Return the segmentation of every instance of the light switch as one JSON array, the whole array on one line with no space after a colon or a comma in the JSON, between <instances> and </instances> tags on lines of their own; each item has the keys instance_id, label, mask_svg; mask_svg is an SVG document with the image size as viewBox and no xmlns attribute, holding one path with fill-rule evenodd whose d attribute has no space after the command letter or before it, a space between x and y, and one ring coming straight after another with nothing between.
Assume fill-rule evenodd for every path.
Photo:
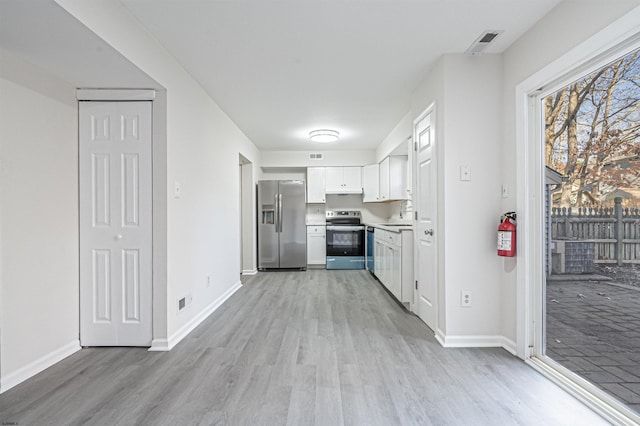
<instances>
[{"instance_id":1,"label":"light switch","mask_svg":"<svg viewBox=\"0 0 640 426\"><path fill-rule=\"evenodd\" d=\"M470 166L468 165L461 165L460 168L460 180L463 181L469 181L471 180L470 171Z\"/></svg>"},{"instance_id":2,"label":"light switch","mask_svg":"<svg viewBox=\"0 0 640 426\"><path fill-rule=\"evenodd\" d=\"M180 198L181 196L181 186L179 182L175 181L174 184L174 198Z\"/></svg>"},{"instance_id":3,"label":"light switch","mask_svg":"<svg viewBox=\"0 0 640 426\"><path fill-rule=\"evenodd\" d=\"M502 198L508 198L509 196L509 189L507 185L508 184L502 184Z\"/></svg>"}]
</instances>

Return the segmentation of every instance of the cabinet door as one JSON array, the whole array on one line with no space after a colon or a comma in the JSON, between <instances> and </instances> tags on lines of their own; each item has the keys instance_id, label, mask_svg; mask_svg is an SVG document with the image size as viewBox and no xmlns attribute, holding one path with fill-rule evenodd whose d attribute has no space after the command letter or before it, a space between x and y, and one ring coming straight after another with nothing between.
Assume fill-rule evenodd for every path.
<instances>
[{"instance_id":1,"label":"cabinet door","mask_svg":"<svg viewBox=\"0 0 640 426\"><path fill-rule=\"evenodd\" d=\"M407 199L407 166L408 156L393 156L388 158L389 160L389 200L402 200Z\"/></svg>"},{"instance_id":2,"label":"cabinet door","mask_svg":"<svg viewBox=\"0 0 640 426\"><path fill-rule=\"evenodd\" d=\"M379 201L379 164L371 164L373 165L363 166L363 202L375 202Z\"/></svg>"},{"instance_id":3,"label":"cabinet door","mask_svg":"<svg viewBox=\"0 0 640 426\"><path fill-rule=\"evenodd\" d=\"M325 203L325 167L308 167L307 170L307 203Z\"/></svg>"},{"instance_id":4,"label":"cabinet door","mask_svg":"<svg viewBox=\"0 0 640 426\"><path fill-rule=\"evenodd\" d=\"M395 297L399 300L401 300L401 252L399 247L393 246L389 246L389 289Z\"/></svg>"},{"instance_id":5,"label":"cabinet door","mask_svg":"<svg viewBox=\"0 0 640 426\"><path fill-rule=\"evenodd\" d=\"M326 174L326 178L325 185L326 193L341 193L344 189L344 178L343 167L326 167L325 170Z\"/></svg>"},{"instance_id":6,"label":"cabinet door","mask_svg":"<svg viewBox=\"0 0 640 426\"><path fill-rule=\"evenodd\" d=\"M390 199L389 188L389 180L390 178L389 173L390 169L389 165L390 161L389 157L386 157L379 165L379 196L381 201L387 201Z\"/></svg>"},{"instance_id":7,"label":"cabinet door","mask_svg":"<svg viewBox=\"0 0 640 426\"><path fill-rule=\"evenodd\" d=\"M350 193L362 193L362 167L343 167L343 186L344 190Z\"/></svg>"},{"instance_id":8,"label":"cabinet door","mask_svg":"<svg viewBox=\"0 0 640 426\"><path fill-rule=\"evenodd\" d=\"M384 269L383 265L384 251L384 245L380 239L376 238L374 242L374 273L378 278L382 283L383 281ZM379 232L376 230L376 234Z\"/></svg>"},{"instance_id":9,"label":"cabinet door","mask_svg":"<svg viewBox=\"0 0 640 426\"><path fill-rule=\"evenodd\" d=\"M326 264L326 236L320 233L316 234L308 233L307 236L307 264L312 265L322 265Z\"/></svg>"}]
</instances>

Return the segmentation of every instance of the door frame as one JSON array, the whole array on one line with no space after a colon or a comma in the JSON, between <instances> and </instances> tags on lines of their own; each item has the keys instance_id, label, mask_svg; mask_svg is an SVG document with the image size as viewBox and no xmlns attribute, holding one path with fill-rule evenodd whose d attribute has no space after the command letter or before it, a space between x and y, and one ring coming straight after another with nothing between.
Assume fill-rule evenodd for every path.
<instances>
[{"instance_id":1,"label":"door frame","mask_svg":"<svg viewBox=\"0 0 640 426\"><path fill-rule=\"evenodd\" d=\"M245 156L239 152L239 158L240 172L239 176L240 204L240 249L241 263L240 267L241 275L253 275L257 274L257 255L256 232L257 234L256 186L254 180L254 164Z\"/></svg>"},{"instance_id":2,"label":"door frame","mask_svg":"<svg viewBox=\"0 0 640 426\"><path fill-rule=\"evenodd\" d=\"M568 84L579 75L585 75L591 70L604 66L617 56L640 47L640 29L636 26L640 19L640 8L636 8L531 76L516 86L516 151L518 231L517 252L519 258L516 279L516 352L519 357L608 420L622 424L637 419L636 414L590 383L560 366L544 355L545 285L544 267L545 263L544 220L544 151L542 111L541 98Z\"/></svg>"}]
</instances>

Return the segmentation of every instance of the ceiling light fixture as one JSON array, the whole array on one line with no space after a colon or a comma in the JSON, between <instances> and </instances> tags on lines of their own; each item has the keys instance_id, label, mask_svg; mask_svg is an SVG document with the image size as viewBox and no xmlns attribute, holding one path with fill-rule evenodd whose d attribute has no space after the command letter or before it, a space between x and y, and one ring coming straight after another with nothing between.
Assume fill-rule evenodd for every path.
<instances>
[{"instance_id":1,"label":"ceiling light fixture","mask_svg":"<svg viewBox=\"0 0 640 426\"><path fill-rule=\"evenodd\" d=\"M323 143L334 142L339 139L339 132L334 130L324 129L320 129L318 130L314 130L309 133L309 138L314 142L319 142Z\"/></svg>"}]
</instances>

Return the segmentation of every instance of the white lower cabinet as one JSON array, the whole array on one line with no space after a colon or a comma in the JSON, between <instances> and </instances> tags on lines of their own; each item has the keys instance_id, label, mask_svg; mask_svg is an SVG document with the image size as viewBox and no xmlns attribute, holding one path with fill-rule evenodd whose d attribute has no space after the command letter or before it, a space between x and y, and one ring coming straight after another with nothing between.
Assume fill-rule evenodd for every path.
<instances>
[{"instance_id":1,"label":"white lower cabinet","mask_svg":"<svg viewBox=\"0 0 640 426\"><path fill-rule=\"evenodd\" d=\"M393 232L378 228L376 227L374 237L375 241L374 248L375 274L380 281L400 302L407 303L413 303L413 261L412 230L404 230L400 232Z\"/></svg>"},{"instance_id":2,"label":"white lower cabinet","mask_svg":"<svg viewBox=\"0 0 640 426\"><path fill-rule=\"evenodd\" d=\"M307 264L313 266L326 265L326 226L316 225L309 225L307 228Z\"/></svg>"}]
</instances>

